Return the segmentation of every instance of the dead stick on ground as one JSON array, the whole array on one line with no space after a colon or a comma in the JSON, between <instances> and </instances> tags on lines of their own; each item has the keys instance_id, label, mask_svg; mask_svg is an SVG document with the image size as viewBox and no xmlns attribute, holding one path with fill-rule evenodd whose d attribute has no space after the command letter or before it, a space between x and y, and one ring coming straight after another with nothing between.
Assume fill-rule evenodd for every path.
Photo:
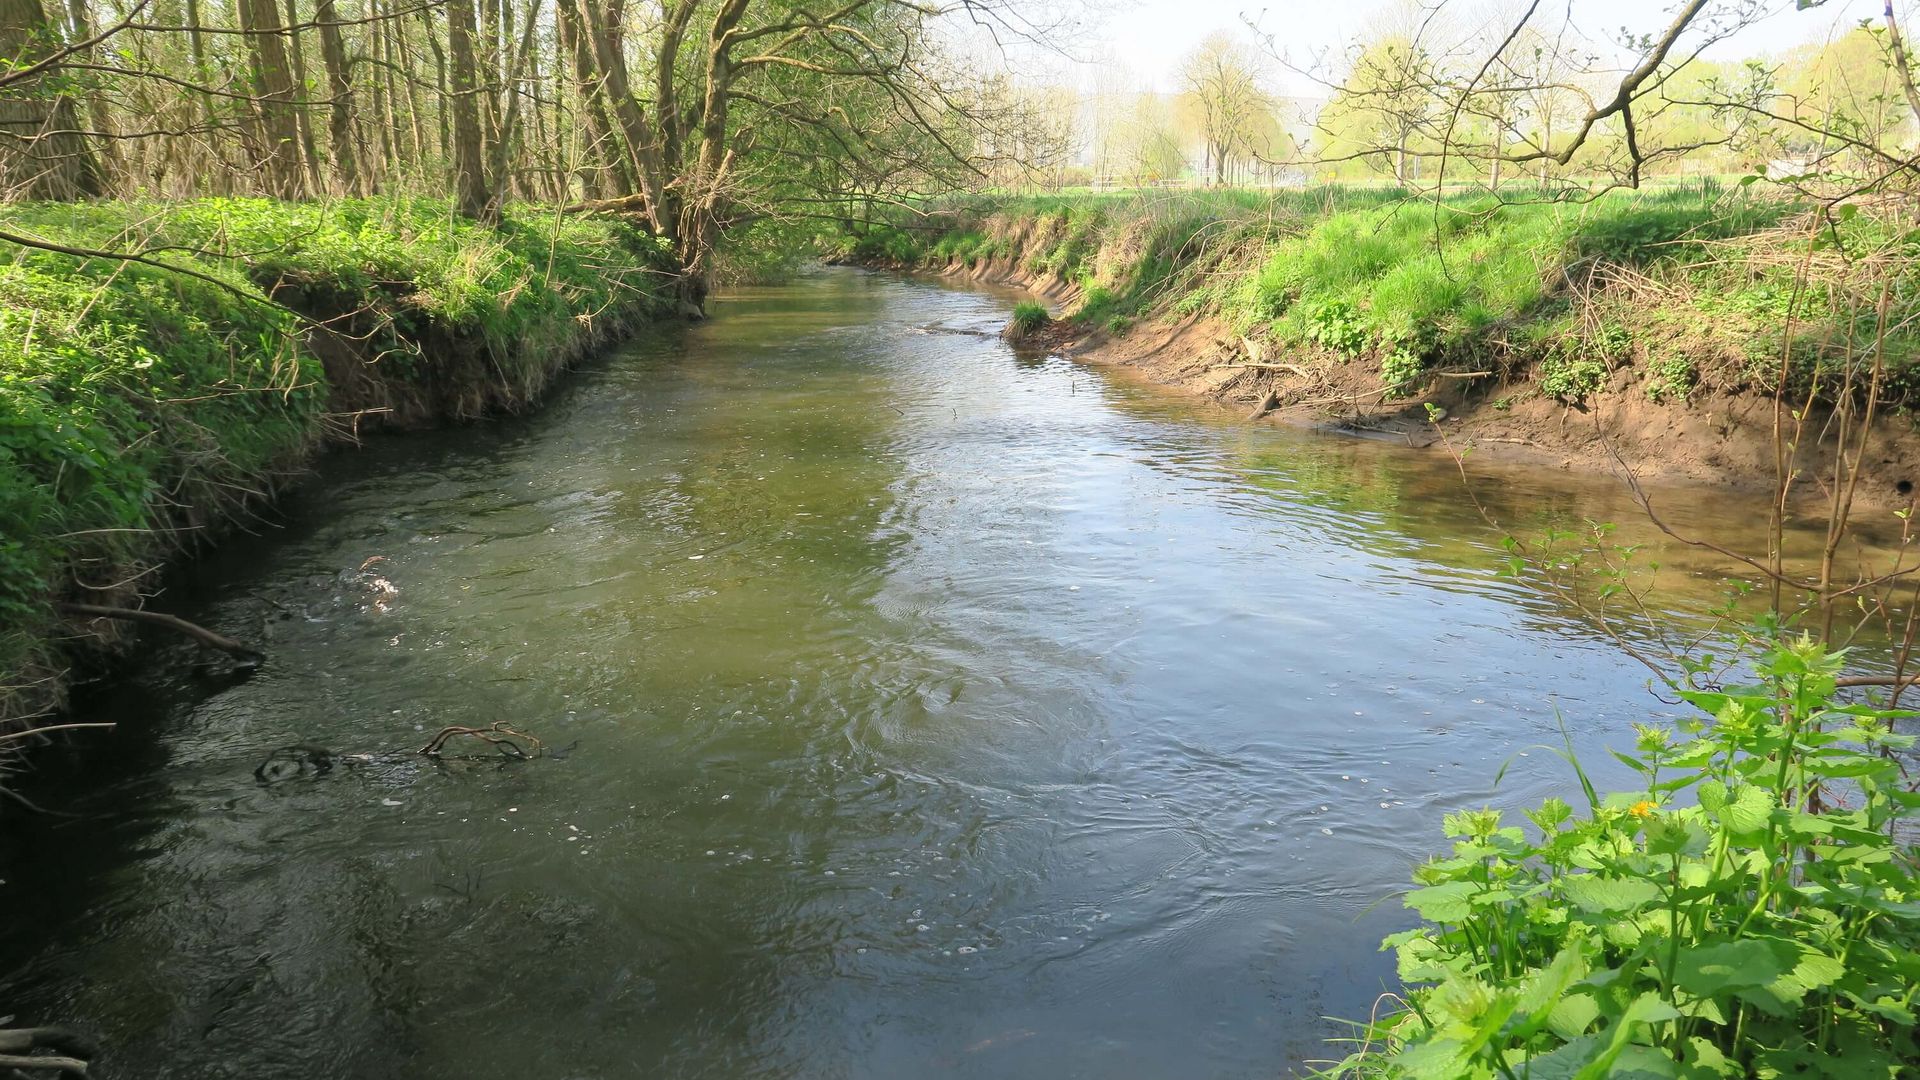
<instances>
[{"instance_id":1,"label":"dead stick on ground","mask_svg":"<svg viewBox=\"0 0 1920 1080\"><path fill-rule=\"evenodd\" d=\"M266 655L262 651L173 615L139 609L78 603L59 603L56 608L65 614L139 622L162 626L191 636L205 644L233 655L251 659L261 659Z\"/></svg>"},{"instance_id":2,"label":"dead stick on ground","mask_svg":"<svg viewBox=\"0 0 1920 1080\"><path fill-rule=\"evenodd\" d=\"M1227 369L1231 368L1282 371L1288 372L1303 378L1310 377L1310 372L1297 365L1282 363L1264 363L1244 362L1242 363L1221 363L1210 365L1214 369Z\"/></svg>"}]
</instances>

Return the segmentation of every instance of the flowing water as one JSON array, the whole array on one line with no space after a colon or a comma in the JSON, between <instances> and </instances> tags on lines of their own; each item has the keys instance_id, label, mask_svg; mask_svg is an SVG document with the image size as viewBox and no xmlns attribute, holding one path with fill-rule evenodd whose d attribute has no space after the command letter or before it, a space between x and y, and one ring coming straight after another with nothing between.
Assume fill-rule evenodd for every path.
<instances>
[{"instance_id":1,"label":"flowing water","mask_svg":"<svg viewBox=\"0 0 1920 1080\"><path fill-rule=\"evenodd\" d=\"M1558 717L1594 764L1662 711L1638 666L1571 612L1497 575L1499 544L1444 458L1273 429L1058 359L1018 355L997 339L1008 297L838 270L727 299L712 322L623 350L575 377L539 416L393 440L333 458L260 539L225 545L168 599L174 611L270 648L272 661L248 681L194 672L205 655L170 640L77 718L121 723L83 757L46 756L29 792L82 817L13 819L0 846L0 1014L77 1023L102 1036L101 1077L810 1077L1273 1077L1325 1053L1326 1016L1363 1017L1393 974L1376 943L1409 919L1390 895L1441 839L1443 811L1568 792ZM1490 512L1519 525L1634 516L1612 484L1510 470L1476 482ZM523 763L459 753L440 765L410 753L441 727L507 721L566 752ZM1669 516L1732 543L1758 538L1757 504L1686 492ZM253 769L272 748L299 740L372 759L264 784ZM1681 551L1658 601L1684 613L1712 603L1726 569Z\"/></svg>"}]
</instances>

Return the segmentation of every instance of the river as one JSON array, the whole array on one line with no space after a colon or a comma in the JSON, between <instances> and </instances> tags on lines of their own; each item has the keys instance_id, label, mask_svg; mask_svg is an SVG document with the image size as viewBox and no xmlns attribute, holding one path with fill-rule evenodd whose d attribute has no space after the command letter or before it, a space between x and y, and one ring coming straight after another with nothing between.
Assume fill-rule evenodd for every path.
<instances>
[{"instance_id":1,"label":"river","mask_svg":"<svg viewBox=\"0 0 1920 1080\"><path fill-rule=\"evenodd\" d=\"M270 649L271 662L245 681L194 669L207 655L168 640L74 718L121 723L83 755L46 754L27 791L82 816L16 818L0 843L0 1013L86 1026L108 1046L98 1077L719 1078L772 1077L1191 1078L1276 1076L1326 1053L1327 1016L1363 1017L1393 977L1378 939L1410 921L1393 896L1456 807L1523 804L1573 787L1555 756L1562 720L1602 779L1619 779L1601 748L1629 742L1631 722L1665 714L1639 666L1567 608L1498 574L1500 545L1445 457L1252 425L1211 406L1053 357L1018 355L998 339L1008 296L856 271L827 271L723 299L713 321L627 347L574 376L539 415L376 442L330 460L258 537L230 542L174 586L167 607ZM1486 509L1517 526L1634 516L1615 483L1550 471L1479 473ZM507 721L567 753L527 762L411 755L440 727ZM1676 523L1738 542L1758 535L1757 503L1690 492L1669 508ZM268 750L306 739L373 761L264 785L253 771ZM1715 599L1725 568L1681 550L1661 602L1688 619Z\"/></svg>"}]
</instances>

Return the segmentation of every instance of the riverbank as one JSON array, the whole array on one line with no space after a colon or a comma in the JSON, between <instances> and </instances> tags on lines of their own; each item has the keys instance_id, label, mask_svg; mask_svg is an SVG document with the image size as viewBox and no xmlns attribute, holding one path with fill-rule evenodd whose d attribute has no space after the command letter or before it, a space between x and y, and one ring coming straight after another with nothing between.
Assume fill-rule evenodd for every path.
<instances>
[{"instance_id":1,"label":"riverbank","mask_svg":"<svg viewBox=\"0 0 1920 1080\"><path fill-rule=\"evenodd\" d=\"M0 230L66 248L66 253L0 242L0 585L0 733L60 707L71 673L125 646L122 622L62 613L67 604L133 607L155 590L161 568L259 512L320 453L377 428L412 428L526 408L563 367L672 309L657 287L669 263L650 238L617 221L519 210L491 230L457 217L445 200L372 199L310 204L257 199L207 199L178 203L24 204L0 211Z\"/></svg>"},{"instance_id":2,"label":"riverbank","mask_svg":"<svg viewBox=\"0 0 1920 1080\"><path fill-rule=\"evenodd\" d=\"M1061 317L1037 342L1087 361L1127 365L1160 382L1257 411L1273 422L1568 469L1611 471L1623 460L1637 474L1743 488L1771 488L1775 471L1775 390L1810 406L1798 466L1809 476L1832 470L1832 407L1843 399L1857 410L1876 356L1883 374L1862 494L1868 502L1902 506L1920 476L1920 438L1912 419L1920 338L1912 329L1912 262L1899 256L1914 227L1908 208L1884 206L1820 221L1787 200L1709 185L1612 194L1581 204L1451 198L1438 207L1387 190L1330 188L1286 193L1214 192L1037 198L954 208L923 227L879 230L849 246L851 260L1026 287L1053 301Z\"/></svg>"}]
</instances>

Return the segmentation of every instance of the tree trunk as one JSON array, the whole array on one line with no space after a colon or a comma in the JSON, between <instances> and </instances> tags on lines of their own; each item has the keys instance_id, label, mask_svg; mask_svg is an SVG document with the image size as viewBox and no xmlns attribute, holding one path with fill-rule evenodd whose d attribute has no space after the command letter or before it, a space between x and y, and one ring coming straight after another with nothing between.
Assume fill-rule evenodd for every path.
<instances>
[{"instance_id":1,"label":"tree trunk","mask_svg":"<svg viewBox=\"0 0 1920 1080\"><path fill-rule=\"evenodd\" d=\"M486 183L490 199L483 217L489 221L497 221L512 183L510 170L511 148L515 140L524 96L518 90L519 81L533 48L540 0L528 0L527 16L523 24L525 34L509 58L504 80L507 90L498 121L498 128L488 146Z\"/></svg>"},{"instance_id":2,"label":"tree trunk","mask_svg":"<svg viewBox=\"0 0 1920 1080\"><path fill-rule=\"evenodd\" d=\"M296 0L286 0L285 8L286 44L290 58L296 97L301 100L294 107L303 161L311 190L323 190L324 184L311 119L304 99L309 98L312 84L308 79L304 51L297 27L300 21Z\"/></svg>"},{"instance_id":3,"label":"tree trunk","mask_svg":"<svg viewBox=\"0 0 1920 1080\"><path fill-rule=\"evenodd\" d=\"M261 141L256 165L269 192L279 198L299 198L304 194L298 116L291 65L276 0L239 0L238 12L252 62L252 79L257 100Z\"/></svg>"},{"instance_id":4,"label":"tree trunk","mask_svg":"<svg viewBox=\"0 0 1920 1080\"><path fill-rule=\"evenodd\" d=\"M487 187L478 100L479 90L475 53L476 19L471 0L450 0L446 5L449 24L448 49L451 62L451 84L448 105L452 112L454 149L453 176L457 206L460 213L475 220L490 221L499 209Z\"/></svg>"},{"instance_id":5,"label":"tree trunk","mask_svg":"<svg viewBox=\"0 0 1920 1080\"><path fill-rule=\"evenodd\" d=\"M617 3L603 5L592 0L581 0L575 10L582 18L582 27L592 48L600 83L623 134L631 167L649 207L649 214L656 231L671 237L677 228L676 218L663 212L660 197L666 181L652 133L644 112L632 94L619 32L621 12Z\"/></svg>"},{"instance_id":6,"label":"tree trunk","mask_svg":"<svg viewBox=\"0 0 1920 1080\"><path fill-rule=\"evenodd\" d=\"M638 186L638 180L631 175L628 161L613 144L612 128L605 109L603 92L591 46L580 23L574 0L557 0L556 21L563 50L571 57L576 93L580 100L580 122L588 144L579 172L584 197L590 200L612 196L616 184L629 192Z\"/></svg>"},{"instance_id":7,"label":"tree trunk","mask_svg":"<svg viewBox=\"0 0 1920 1080\"><path fill-rule=\"evenodd\" d=\"M334 0L317 0L316 15L321 42L322 59L327 72L330 98L329 133L336 172L343 191L349 194L363 194L354 143L353 91L341 27L332 24L339 20Z\"/></svg>"},{"instance_id":8,"label":"tree trunk","mask_svg":"<svg viewBox=\"0 0 1920 1080\"><path fill-rule=\"evenodd\" d=\"M119 155L115 150L106 99L99 82L101 74L91 73L89 88L86 95L90 123L100 139L99 150L103 183L110 185L113 177L123 171ZM73 40L77 43L91 39L95 34L87 0L70 0L69 13ZM76 54L76 60L89 63L97 62L97 49L89 48Z\"/></svg>"},{"instance_id":9,"label":"tree trunk","mask_svg":"<svg viewBox=\"0 0 1920 1080\"><path fill-rule=\"evenodd\" d=\"M59 89L57 78L37 77L0 89L0 197L68 200L98 196L104 192L104 178L93 150L78 127L74 102ZM24 67L60 48L62 38L48 21L40 0L0 0L0 54Z\"/></svg>"}]
</instances>

